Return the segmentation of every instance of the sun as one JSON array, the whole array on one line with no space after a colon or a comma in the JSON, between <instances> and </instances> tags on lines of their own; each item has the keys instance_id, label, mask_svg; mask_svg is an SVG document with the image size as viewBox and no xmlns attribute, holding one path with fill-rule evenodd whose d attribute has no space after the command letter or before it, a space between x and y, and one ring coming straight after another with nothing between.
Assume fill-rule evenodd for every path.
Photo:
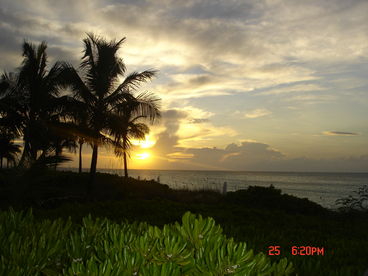
<instances>
[{"instance_id":1,"label":"sun","mask_svg":"<svg viewBox=\"0 0 368 276\"><path fill-rule=\"evenodd\" d=\"M150 157L150 153L146 152L142 152L144 153L138 153L135 155L135 159L141 160L145 160L149 158Z\"/></svg>"}]
</instances>

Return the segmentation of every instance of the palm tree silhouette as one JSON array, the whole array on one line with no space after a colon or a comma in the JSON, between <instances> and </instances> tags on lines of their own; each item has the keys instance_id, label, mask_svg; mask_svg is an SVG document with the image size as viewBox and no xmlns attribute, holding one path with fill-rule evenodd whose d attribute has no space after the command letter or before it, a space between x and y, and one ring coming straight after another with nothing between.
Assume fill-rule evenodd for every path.
<instances>
[{"instance_id":1,"label":"palm tree silhouette","mask_svg":"<svg viewBox=\"0 0 368 276\"><path fill-rule=\"evenodd\" d=\"M80 65L81 75L69 64L64 64L63 78L64 80L64 86L68 86L73 92L74 98L79 101L79 109L85 112L87 120L87 125L90 131L87 138L92 147L92 154L90 172L89 190L92 190L96 171L99 146L109 144L114 146L118 146L118 139L114 138L115 133L119 133L120 130L115 128L122 126L117 121L124 121L122 105L134 96L130 93L137 88L141 83L151 79L157 73L153 70L148 70L141 72L135 72L129 75L118 85L120 77L124 77L126 70L123 60L117 56L117 52L126 38L116 41L109 41L91 34L87 34L87 38L83 39L84 47L84 54ZM140 107L142 111L145 107Z\"/></svg>"},{"instance_id":2,"label":"palm tree silhouette","mask_svg":"<svg viewBox=\"0 0 368 276\"><path fill-rule=\"evenodd\" d=\"M149 127L141 121L144 119L148 119L152 123L161 116L160 113L158 104L160 100L152 94L142 93L135 97L131 94L128 94L125 101L115 106L115 110L119 117L116 118L115 125L110 134L115 138L115 154L118 156L123 156L124 166L124 174L126 178L128 177L127 156L131 147L131 139L144 139L145 135L149 133Z\"/></svg>"},{"instance_id":3,"label":"palm tree silhouette","mask_svg":"<svg viewBox=\"0 0 368 276\"><path fill-rule=\"evenodd\" d=\"M17 137L23 136L24 145L22 155L19 163L21 166L28 167L32 166L38 158L46 160L52 152L60 155L60 150L56 153L57 149L50 144L50 137L54 135L55 124L59 124L63 111L63 107L68 100L68 96L59 97L59 91L58 87L61 82L60 75L62 71L61 63L57 62L48 71L47 66L47 45L44 41L36 47L33 43L23 42L23 62L17 73L3 74L0 83L0 112L1 114L0 125L8 129Z\"/></svg>"}]
</instances>

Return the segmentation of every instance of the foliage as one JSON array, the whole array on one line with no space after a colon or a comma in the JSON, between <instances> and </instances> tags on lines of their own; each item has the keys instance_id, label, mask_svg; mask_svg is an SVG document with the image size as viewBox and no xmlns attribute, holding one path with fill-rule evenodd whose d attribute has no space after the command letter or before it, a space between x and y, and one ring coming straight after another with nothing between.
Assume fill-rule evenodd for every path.
<instances>
[{"instance_id":1,"label":"foliage","mask_svg":"<svg viewBox=\"0 0 368 276\"><path fill-rule=\"evenodd\" d=\"M296 273L300 276L309 276L362 275L367 268L368 242L365 235L368 225L367 212L343 213L325 210L320 212L304 200L279 194L270 188L255 188L257 192L247 194L244 190L237 195L237 199L233 201L227 198L231 193L225 196L214 192L203 191L173 190L164 185L150 181L141 181L131 178L125 179L116 175L96 173L96 189L89 199L84 196L84 187L88 180L88 173L61 172L50 170L44 172L21 175L15 170L2 170L0 174L0 207L7 209L10 205L19 210L25 210L32 205L36 219L54 219L71 217L72 221L78 224L90 213L95 217L106 218L118 223L128 220L131 224L135 221L147 222L159 227L179 221L185 212L199 213L205 217L211 217L222 226L224 233L236 241L246 241L248 246L256 252L267 254L270 245L278 245L282 248L280 256L270 256L273 262L285 257L294 264ZM324 247L326 253L322 256L293 256L290 251L291 246L304 245ZM267 207L266 200L269 196L272 203ZM21 186L27 186L31 185L30 190L23 190Z\"/></svg>"},{"instance_id":2,"label":"foliage","mask_svg":"<svg viewBox=\"0 0 368 276\"><path fill-rule=\"evenodd\" d=\"M60 96L58 87L61 82L60 74L61 72L61 64L57 62L48 70L47 44L43 42L36 46L28 42L23 42L23 60L21 65L17 72L8 74L4 73L1 78L0 85L0 125L2 133L5 131L12 134L14 138L22 137L24 142L23 152L19 164L25 167L30 167L38 160L38 164L48 164L47 162L51 156L61 157L62 149L67 145L73 148L72 137L67 137L57 134L56 130L62 125L63 109L68 100L68 96ZM53 162L66 160L62 158L57 159L53 158Z\"/></svg>"},{"instance_id":3,"label":"foliage","mask_svg":"<svg viewBox=\"0 0 368 276\"><path fill-rule=\"evenodd\" d=\"M292 264L285 259L272 263L266 256L261 253L254 255L252 250L248 249L245 243L237 243L222 234L222 229L210 218L203 219L201 215L197 217L188 211L182 218L182 224L177 223L166 225L161 229L155 226L151 226L146 223L118 224L105 219L94 219L90 216L84 218L81 226L73 225L69 218L66 222L60 219L52 221L46 220L39 222L35 222L31 211L25 214L11 210L0 213L0 241L2 248L0 259L0 275L228 275L290 275L293 271Z\"/></svg>"}]
</instances>

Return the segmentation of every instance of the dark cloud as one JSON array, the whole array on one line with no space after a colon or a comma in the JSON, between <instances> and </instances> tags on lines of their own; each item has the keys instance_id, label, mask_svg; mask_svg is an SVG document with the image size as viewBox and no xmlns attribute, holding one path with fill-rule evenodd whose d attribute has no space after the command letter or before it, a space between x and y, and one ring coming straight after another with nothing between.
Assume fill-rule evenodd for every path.
<instances>
[{"instance_id":1,"label":"dark cloud","mask_svg":"<svg viewBox=\"0 0 368 276\"><path fill-rule=\"evenodd\" d=\"M12 71L21 64L18 63L20 62L21 54L21 46L22 40L13 35L13 33L5 29L0 29L0 67L1 71Z\"/></svg>"},{"instance_id":2,"label":"dark cloud","mask_svg":"<svg viewBox=\"0 0 368 276\"><path fill-rule=\"evenodd\" d=\"M199 124L209 122L209 119L200 119L197 118L190 120L190 123L193 124Z\"/></svg>"},{"instance_id":3,"label":"dark cloud","mask_svg":"<svg viewBox=\"0 0 368 276\"><path fill-rule=\"evenodd\" d=\"M179 129L180 124L180 120L186 118L187 114L183 111L172 109L174 110L168 110L162 113L162 123L166 129L158 135L158 139L155 145L155 150L163 155L169 154L175 152L177 149L176 145L177 145L179 137L178 138L177 132Z\"/></svg>"},{"instance_id":4,"label":"dark cloud","mask_svg":"<svg viewBox=\"0 0 368 276\"><path fill-rule=\"evenodd\" d=\"M61 61L67 62L71 64L76 67L78 67L80 63L81 59L80 59L82 55L79 56L79 57L75 55L75 52L68 48L59 46L50 46L49 45L48 50L49 58L50 56L52 62Z\"/></svg>"},{"instance_id":5,"label":"dark cloud","mask_svg":"<svg viewBox=\"0 0 368 276\"><path fill-rule=\"evenodd\" d=\"M363 155L361 156L344 158L344 157L339 158L319 159L306 158L306 157L291 159L286 159L274 161L269 161L263 162L254 167L258 170L262 170L279 171L291 171L302 172L302 171L313 172L368 172L368 155Z\"/></svg>"},{"instance_id":6,"label":"dark cloud","mask_svg":"<svg viewBox=\"0 0 368 276\"><path fill-rule=\"evenodd\" d=\"M205 19L215 19L238 20L246 18L249 20L256 17L260 16L259 10L255 9L255 2L239 1L235 0L221 1L216 1L210 0L200 1L186 1L176 9L170 11L171 16L186 18Z\"/></svg>"},{"instance_id":7,"label":"dark cloud","mask_svg":"<svg viewBox=\"0 0 368 276\"><path fill-rule=\"evenodd\" d=\"M198 163L208 164L225 169L236 170L246 170L249 166L259 162L264 161L283 158L285 156L278 151L273 149L268 145L263 143L253 142L244 142L239 145L233 144L228 145L225 149L211 148L190 149L186 149L185 153L190 153L194 155L192 161Z\"/></svg>"},{"instance_id":8,"label":"dark cloud","mask_svg":"<svg viewBox=\"0 0 368 276\"><path fill-rule=\"evenodd\" d=\"M212 82L213 80L214 79L210 77L212 76L205 75L203 76L198 76L190 79L189 82L190 85L199 86L207 84Z\"/></svg>"},{"instance_id":9,"label":"dark cloud","mask_svg":"<svg viewBox=\"0 0 368 276\"><path fill-rule=\"evenodd\" d=\"M303 171L316 172L368 172L368 155L364 155L356 157L320 159L315 159L303 157L301 158L289 158L282 153L272 148L267 144L255 142L244 142L240 145L234 144L230 144L223 149L217 148L176 148L173 156L182 156L186 157L179 161L175 160L167 161L159 160L162 166L167 166L171 169L211 169L220 170L257 171L292 171L299 172ZM174 159L169 152L168 156Z\"/></svg>"}]
</instances>

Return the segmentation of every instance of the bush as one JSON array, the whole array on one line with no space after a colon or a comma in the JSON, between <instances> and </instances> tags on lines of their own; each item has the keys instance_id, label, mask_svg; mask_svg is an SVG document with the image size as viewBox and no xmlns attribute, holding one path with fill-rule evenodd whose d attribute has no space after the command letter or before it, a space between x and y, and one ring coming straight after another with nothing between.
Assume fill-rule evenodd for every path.
<instances>
[{"instance_id":1,"label":"bush","mask_svg":"<svg viewBox=\"0 0 368 276\"><path fill-rule=\"evenodd\" d=\"M327 210L318 204L309 200L305 198L300 198L286 194L281 194L281 190L275 188L272 185L269 187L249 186L247 189L227 193L225 200L226 202L252 208L259 208L273 210L280 210L295 214L295 213L304 214L324 214L328 212Z\"/></svg>"},{"instance_id":2,"label":"bush","mask_svg":"<svg viewBox=\"0 0 368 276\"><path fill-rule=\"evenodd\" d=\"M182 217L182 224L177 223L166 225L162 228L151 226L146 223L118 224L105 219L92 219L90 215L84 218L82 225L74 225L69 218L66 222L60 219L54 220L35 221L31 211L26 214L12 210L0 213L0 243L2 248L0 258L0 275L224 275L228 274L237 275L290 275L293 271L292 264L287 262L285 258L273 263L262 253L254 255L252 250L248 249L245 243L237 243L223 235L221 227L215 224L212 218L203 219L200 215L198 217L188 212Z\"/></svg>"}]
</instances>

